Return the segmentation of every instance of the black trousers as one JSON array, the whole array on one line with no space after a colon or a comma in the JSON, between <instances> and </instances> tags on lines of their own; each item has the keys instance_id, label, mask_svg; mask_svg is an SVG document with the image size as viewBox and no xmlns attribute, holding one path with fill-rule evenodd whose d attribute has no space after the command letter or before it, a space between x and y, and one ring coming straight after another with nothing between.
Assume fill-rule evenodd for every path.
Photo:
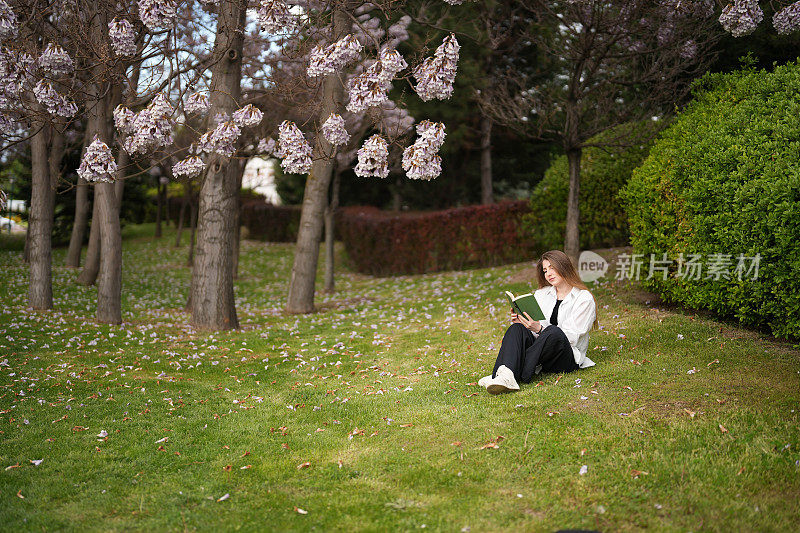
<instances>
[{"instance_id":1,"label":"black trousers","mask_svg":"<svg viewBox=\"0 0 800 533\"><path fill-rule=\"evenodd\" d=\"M506 330L492 374L494 378L499 367L503 365L513 371L517 383L527 383L532 380L538 366L541 365L540 372L570 372L579 368L575 362L571 345L562 330L556 325L549 325L536 337L526 328L522 324L514 323Z\"/></svg>"}]
</instances>

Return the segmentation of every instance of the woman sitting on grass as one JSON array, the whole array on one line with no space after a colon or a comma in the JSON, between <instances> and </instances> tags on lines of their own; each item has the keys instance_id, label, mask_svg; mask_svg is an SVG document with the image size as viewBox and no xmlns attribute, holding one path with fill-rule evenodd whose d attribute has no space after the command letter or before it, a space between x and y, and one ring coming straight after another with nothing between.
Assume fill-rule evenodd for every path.
<instances>
[{"instance_id":1,"label":"woman sitting on grass","mask_svg":"<svg viewBox=\"0 0 800 533\"><path fill-rule=\"evenodd\" d=\"M529 383L535 374L542 372L570 372L579 368L587 368L596 364L586 356L590 329L597 326L595 301L585 284L581 281L575 268L565 253L555 250L544 253L536 266L539 289L533 294L546 318L550 320L535 321L526 313L519 315L512 312L511 325L505 333L492 374L481 379L478 384L487 388L488 393L495 394L519 390L519 382Z\"/></svg>"}]
</instances>

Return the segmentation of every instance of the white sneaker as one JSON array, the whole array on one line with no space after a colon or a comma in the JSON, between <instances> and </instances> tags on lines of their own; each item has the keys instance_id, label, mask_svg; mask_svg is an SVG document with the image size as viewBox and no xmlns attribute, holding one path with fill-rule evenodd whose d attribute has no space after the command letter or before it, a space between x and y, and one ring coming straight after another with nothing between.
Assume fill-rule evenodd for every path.
<instances>
[{"instance_id":1,"label":"white sneaker","mask_svg":"<svg viewBox=\"0 0 800 533\"><path fill-rule=\"evenodd\" d=\"M491 394L499 394L507 392L518 391L520 387L519 386L515 379L512 371L504 365L501 365L496 372L496 376L487 386L487 391Z\"/></svg>"},{"instance_id":2,"label":"white sneaker","mask_svg":"<svg viewBox=\"0 0 800 533\"><path fill-rule=\"evenodd\" d=\"M492 379L493 379L491 374L480 379L477 383L478 385L483 387L485 388L491 383Z\"/></svg>"}]
</instances>

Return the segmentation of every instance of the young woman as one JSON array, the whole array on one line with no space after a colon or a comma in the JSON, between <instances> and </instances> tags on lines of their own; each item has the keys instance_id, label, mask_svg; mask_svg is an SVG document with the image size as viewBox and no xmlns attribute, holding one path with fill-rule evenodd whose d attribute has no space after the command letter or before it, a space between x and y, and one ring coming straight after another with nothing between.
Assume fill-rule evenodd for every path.
<instances>
[{"instance_id":1,"label":"young woman","mask_svg":"<svg viewBox=\"0 0 800 533\"><path fill-rule=\"evenodd\" d=\"M543 253L536 266L538 287L534 295L547 320L535 321L526 313L522 315L512 313L511 325L505 333L492 374L481 379L478 384L487 388L488 393L495 394L519 390L519 382L528 383L540 372L567 372L596 365L586 354L589 340L589 331L597 326L595 302L567 255L559 250Z\"/></svg>"}]
</instances>

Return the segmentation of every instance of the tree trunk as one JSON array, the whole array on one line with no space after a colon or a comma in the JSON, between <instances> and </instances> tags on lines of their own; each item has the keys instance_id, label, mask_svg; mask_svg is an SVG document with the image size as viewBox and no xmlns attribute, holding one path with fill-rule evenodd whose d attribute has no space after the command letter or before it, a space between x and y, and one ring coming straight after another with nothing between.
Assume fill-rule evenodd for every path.
<instances>
[{"instance_id":1,"label":"tree trunk","mask_svg":"<svg viewBox=\"0 0 800 533\"><path fill-rule=\"evenodd\" d=\"M312 169L307 179L304 197L286 308L288 313L311 313L314 309L314 293L320 241L322 233L324 211L327 204L328 189L334 161L332 145L321 135L316 135ZM334 112L341 113L344 90L338 73L327 75L323 83L323 102L318 126ZM334 14L334 39L341 37L349 24L348 14L339 8Z\"/></svg>"},{"instance_id":2,"label":"tree trunk","mask_svg":"<svg viewBox=\"0 0 800 533\"><path fill-rule=\"evenodd\" d=\"M334 248L335 242L335 217L339 202L340 179L341 173L337 168L333 178L331 199L330 203L325 213L325 246L326 252L325 257L326 261L325 266L325 291L329 293L335 292L335 280L334 276L335 266Z\"/></svg>"},{"instance_id":3,"label":"tree trunk","mask_svg":"<svg viewBox=\"0 0 800 533\"><path fill-rule=\"evenodd\" d=\"M162 186L160 182L160 177L156 178L157 182L157 204L156 225L154 238L160 238L162 235L162 211L163 213L162 204Z\"/></svg>"},{"instance_id":4,"label":"tree trunk","mask_svg":"<svg viewBox=\"0 0 800 533\"><path fill-rule=\"evenodd\" d=\"M92 220L86 256L83 269L77 278L77 282L82 285L89 286L93 285L96 281L100 266L100 236L98 220L99 220L97 194L96 185L94 188L94 200L92 214Z\"/></svg>"},{"instance_id":5,"label":"tree trunk","mask_svg":"<svg viewBox=\"0 0 800 533\"><path fill-rule=\"evenodd\" d=\"M402 207L402 197L401 193L402 179L402 175L398 173L395 182L394 186L392 188L392 210L396 212L400 211Z\"/></svg>"},{"instance_id":6,"label":"tree trunk","mask_svg":"<svg viewBox=\"0 0 800 533\"><path fill-rule=\"evenodd\" d=\"M492 119L484 114L481 119L481 162L480 166L481 176L481 204L494 204L492 180L491 143Z\"/></svg>"},{"instance_id":7,"label":"tree trunk","mask_svg":"<svg viewBox=\"0 0 800 533\"><path fill-rule=\"evenodd\" d=\"M88 212L88 183L82 178L78 177L75 200L75 213L72 231L66 261L66 267L79 268L80 264L81 251L87 224Z\"/></svg>"},{"instance_id":8,"label":"tree trunk","mask_svg":"<svg viewBox=\"0 0 800 533\"><path fill-rule=\"evenodd\" d=\"M564 251L568 256L577 268L579 255L579 202L580 176L580 169L582 150L581 148L574 148L566 152L569 166L569 191L567 209L567 215L564 247Z\"/></svg>"},{"instance_id":9,"label":"tree trunk","mask_svg":"<svg viewBox=\"0 0 800 533\"><path fill-rule=\"evenodd\" d=\"M100 227L100 268L98 282L97 320L102 323L121 324L121 236L118 203L115 192L115 183L105 182L98 182L95 189L99 218L97 222Z\"/></svg>"},{"instance_id":10,"label":"tree trunk","mask_svg":"<svg viewBox=\"0 0 800 533\"><path fill-rule=\"evenodd\" d=\"M180 208L177 227L176 234L176 238L174 247L180 247L183 228L183 223L186 212L187 202L185 197L181 204L181 208Z\"/></svg>"},{"instance_id":11,"label":"tree trunk","mask_svg":"<svg viewBox=\"0 0 800 533\"><path fill-rule=\"evenodd\" d=\"M236 204L234 234L233 271L233 275L234 279L238 279L238 271L241 242L241 213L242 209L241 190L244 166L242 160L238 160L237 162L240 168L238 176L236 191Z\"/></svg>"},{"instance_id":12,"label":"tree trunk","mask_svg":"<svg viewBox=\"0 0 800 533\"><path fill-rule=\"evenodd\" d=\"M236 187L241 169L237 162L216 153L210 160L200 192L196 251L193 264L190 301L191 305L192 324L199 329L231 329L239 327L235 308L233 279L233 261L237 198ZM210 117L222 112L230 114L235 108L235 102L240 101L243 36L247 3L242 0L236 0L223 3L218 7L218 20L213 55Z\"/></svg>"},{"instance_id":13,"label":"tree trunk","mask_svg":"<svg viewBox=\"0 0 800 533\"><path fill-rule=\"evenodd\" d=\"M189 216L191 230L190 234L189 253L188 251L187 266L193 266L194 254L194 249L196 241L197 215L197 205L194 200L190 200L190 218Z\"/></svg>"},{"instance_id":14,"label":"tree trunk","mask_svg":"<svg viewBox=\"0 0 800 533\"><path fill-rule=\"evenodd\" d=\"M41 310L51 309L53 304L51 262L52 253L51 242L55 188L50 174L48 161L50 137L52 133L52 125L35 124L39 129L31 139L32 177L32 188L29 224L29 245L30 273L28 299L30 308Z\"/></svg>"}]
</instances>

